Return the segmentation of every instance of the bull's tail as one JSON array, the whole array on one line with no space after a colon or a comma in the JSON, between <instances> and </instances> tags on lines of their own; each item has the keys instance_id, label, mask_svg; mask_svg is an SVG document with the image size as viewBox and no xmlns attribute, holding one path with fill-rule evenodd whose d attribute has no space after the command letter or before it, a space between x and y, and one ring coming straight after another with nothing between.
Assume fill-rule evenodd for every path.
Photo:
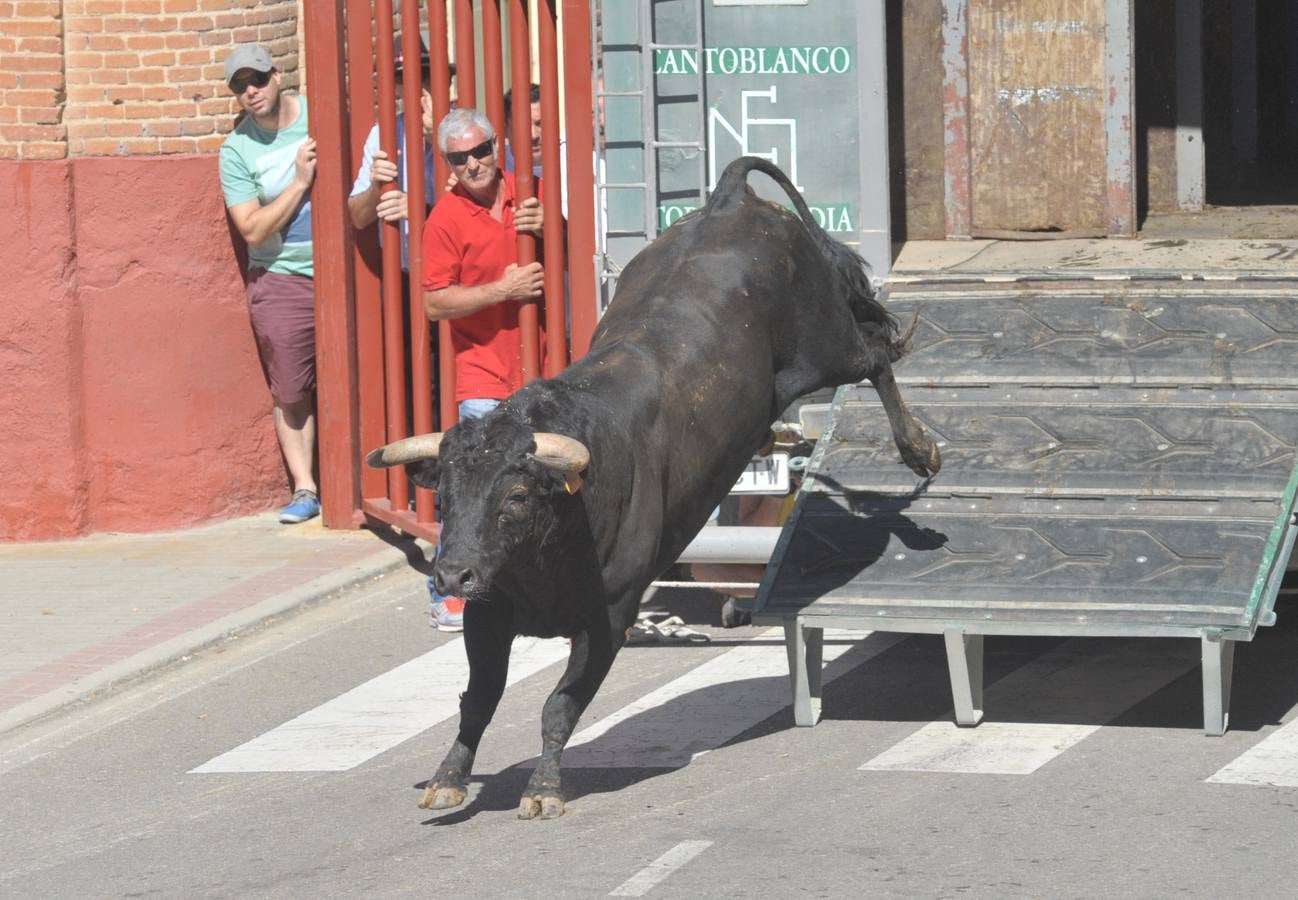
<instances>
[{"instance_id":1,"label":"bull's tail","mask_svg":"<svg viewBox=\"0 0 1298 900\"><path fill-rule=\"evenodd\" d=\"M859 323L873 323L883 330L888 339L889 355L894 362L905 353L907 340L900 337L897 319L880 304L870 278L871 270L867 262L858 254L826 233L815 220L800 193L780 169L769 161L751 156L743 156L731 162L724 171L707 203L709 209L723 209L741 201L748 191L747 174L755 169L769 176L785 191L818 248L845 289L854 319Z\"/></svg>"}]
</instances>

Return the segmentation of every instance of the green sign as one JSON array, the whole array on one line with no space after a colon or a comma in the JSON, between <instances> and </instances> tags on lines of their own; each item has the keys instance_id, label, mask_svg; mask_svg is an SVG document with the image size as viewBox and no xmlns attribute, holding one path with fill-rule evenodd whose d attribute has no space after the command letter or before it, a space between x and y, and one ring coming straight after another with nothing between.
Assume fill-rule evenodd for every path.
<instances>
[{"instance_id":1,"label":"green sign","mask_svg":"<svg viewBox=\"0 0 1298 900\"><path fill-rule=\"evenodd\" d=\"M702 140L706 157L687 147L660 149L656 164L657 224L661 231L698 204L699 181L710 192L728 163L742 155L758 156L777 165L802 194L820 227L841 239L854 242L859 236L859 157L860 125L855 3L850 0L818 0L813 5L748 7L703 3L702 47L696 29L697 6L685 0L659 0L652 4L655 39L666 47L654 50L655 120L658 141L683 144ZM789 206L783 191L768 177L754 172L748 182L762 197Z\"/></svg>"},{"instance_id":2,"label":"green sign","mask_svg":"<svg viewBox=\"0 0 1298 900\"><path fill-rule=\"evenodd\" d=\"M702 48L704 75L771 75L776 76L799 75L846 75L853 69L853 48L846 46L727 46ZM700 71L700 53L694 49L660 49L655 52L655 74L660 76L675 75L698 75Z\"/></svg>"},{"instance_id":3,"label":"green sign","mask_svg":"<svg viewBox=\"0 0 1298 900\"><path fill-rule=\"evenodd\" d=\"M850 204L841 204L821 205L809 204L808 207L815 222L828 233L849 236L855 232L856 228L852 215L852 208ZM696 204L679 204L661 203L658 208L658 228L661 233L685 215L697 208ZM792 209L787 200L784 205Z\"/></svg>"}]
</instances>

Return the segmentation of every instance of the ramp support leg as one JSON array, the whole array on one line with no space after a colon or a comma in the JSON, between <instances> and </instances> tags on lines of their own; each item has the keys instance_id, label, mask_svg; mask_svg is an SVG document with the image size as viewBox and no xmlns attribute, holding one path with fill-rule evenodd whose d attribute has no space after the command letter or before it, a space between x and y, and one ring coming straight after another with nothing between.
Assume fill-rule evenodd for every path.
<instances>
[{"instance_id":1,"label":"ramp support leg","mask_svg":"<svg viewBox=\"0 0 1298 900\"><path fill-rule=\"evenodd\" d=\"M1228 727L1233 657L1235 641L1223 637L1219 632L1205 631L1201 636L1204 722L1205 735L1222 736Z\"/></svg>"},{"instance_id":2,"label":"ramp support leg","mask_svg":"<svg viewBox=\"0 0 1298 900\"><path fill-rule=\"evenodd\" d=\"M983 717L983 634L968 634L958 629L948 629L943 632L946 648L956 722L959 726L971 727L980 723Z\"/></svg>"},{"instance_id":3,"label":"ramp support leg","mask_svg":"<svg viewBox=\"0 0 1298 900\"><path fill-rule=\"evenodd\" d=\"M793 694L794 715L796 726L813 727L819 720L821 711L823 628L804 626L800 618L795 617L785 620L784 626Z\"/></svg>"}]
</instances>

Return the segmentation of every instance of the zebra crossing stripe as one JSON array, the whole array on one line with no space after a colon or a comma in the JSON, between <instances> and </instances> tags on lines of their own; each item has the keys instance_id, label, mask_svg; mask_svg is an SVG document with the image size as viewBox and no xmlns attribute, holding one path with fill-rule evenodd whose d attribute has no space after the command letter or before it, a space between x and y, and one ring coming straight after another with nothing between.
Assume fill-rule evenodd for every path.
<instances>
[{"instance_id":1,"label":"zebra crossing stripe","mask_svg":"<svg viewBox=\"0 0 1298 900\"><path fill-rule=\"evenodd\" d=\"M1290 787L1298 787L1298 719L1284 725L1223 767L1205 781L1211 783Z\"/></svg>"},{"instance_id":2,"label":"zebra crossing stripe","mask_svg":"<svg viewBox=\"0 0 1298 900\"><path fill-rule=\"evenodd\" d=\"M1110 650L1096 653L1094 641L1071 640L1001 679L986 690L984 708L990 716L1000 713L1023 719L1019 722L986 721L973 728L961 728L950 722L932 722L865 763L860 770L1029 775L1090 735L1136 703L1196 667L1198 646L1178 646L1168 641L1126 641Z\"/></svg>"},{"instance_id":3,"label":"zebra crossing stripe","mask_svg":"<svg viewBox=\"0 0 1298 900\"><path fill-rule=\"evenodd\" d=\"M720 746L792 703L783 628L775 628L706 662L577 733L563 752L563 766L574 768L677 768ZM896 644L904 636L880 634L861 644L871 632L826 629L823 652L825 684ZM520 765L535 766L535 758Z\"/></svg>"},{"instance_id":4,"label":"zebra crossing stripe","mask_svg":"<svg viewBox=\"0 0 1298 900\"><path fill-rule=\"evenodd\" d=\"M692 840L678 844L611 892L609 896L640 897L648 893L651 889L712 845L713 841L701 840Z\"/></svg>"},{"instance_id":5,"label":"zebra crossing stripe","mask_svg":"<svg viewBox=\"0 0 1298 900\"><path fill-rule=\"evenodd\" d=\"M347 692L191 770L195 773L308 772L348 770L459 713L459 695L468 682L468 665L462 638L458 638L368 681ZM570 648L564 639L517 638L510 655L508 683L513 684L567 657Z\"/></svg>"}]
</instances>

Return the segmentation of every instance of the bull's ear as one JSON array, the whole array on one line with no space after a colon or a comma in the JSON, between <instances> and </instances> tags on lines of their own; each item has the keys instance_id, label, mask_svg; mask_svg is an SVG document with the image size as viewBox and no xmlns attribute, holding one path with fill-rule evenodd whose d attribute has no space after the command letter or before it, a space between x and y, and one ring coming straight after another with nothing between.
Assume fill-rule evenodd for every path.
<instances>
[{"instance_id":1,"label":"bull's ear","mask_svg":"<svg viewBox=\"0 0 1298 900\"><path fill-rule=\"evenodd\" d=\"M370 467L381 468L424 460L433 460L438 458L443 433L431 433L407 438L390 443L369 453L365 460Z\"/></svg>"}]
</instances>

